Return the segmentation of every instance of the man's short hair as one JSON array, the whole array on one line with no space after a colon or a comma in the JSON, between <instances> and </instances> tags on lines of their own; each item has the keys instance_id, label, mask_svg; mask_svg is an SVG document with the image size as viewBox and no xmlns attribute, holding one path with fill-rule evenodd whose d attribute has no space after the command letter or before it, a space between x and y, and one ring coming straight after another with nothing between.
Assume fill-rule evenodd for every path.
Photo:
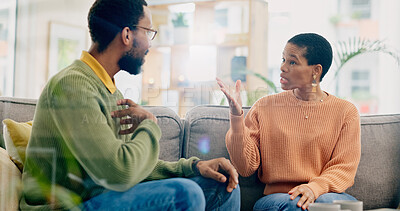
<instances>
[{"instance_id":1,"label":"man's short hair","mask_svg":"<svg viewBox=\"0 0 400 211\"><path fill-rule=\"evenodd\" d=\"M301 48L305 48L305 54L303 55L307 60L309 65L313 65L320 64L322 67L322 72L321 76L320 81L322 81L322 79L328 71L332 63L333 55L332 48L329 42L325 38L320 35L313 33L304 33L302 34L298 34L291 38L288 42L296 45Z\"/></svg>"},{"instance_id":2,"label":"man's short hair","mask_svg":"<svg viewBox=\"0 0 400 211\"><path fill-rule=\"evenodd\" d=\"M124 27L128 27L135 31L136 27L133 25L137 25L141 18L143 18L144 14L143 6L147 6L146 0L96 0L92 6L89 12L88 17L88 22L90 34L91 38L93 42L98 43L98 51L100 52L104 51L119 32L121 32Z\"/></svg>"}]
</instances>

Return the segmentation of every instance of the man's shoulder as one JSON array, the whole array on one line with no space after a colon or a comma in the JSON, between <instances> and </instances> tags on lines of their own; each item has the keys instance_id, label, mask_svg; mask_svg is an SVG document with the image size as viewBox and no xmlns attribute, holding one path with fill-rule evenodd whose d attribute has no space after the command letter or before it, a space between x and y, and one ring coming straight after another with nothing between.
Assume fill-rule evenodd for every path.
<instances>
[{"instance_id":1,"label":"man's shoulder","mask_svg":"<svg viewBox=\"0 0 400 211\"><path fill-rule=\"evenodd\" d=\"M82 87L83 88L88 88L86 87L94 82L95 82L96 78L93 71L83 62L79 60L76 60L70 65L61 70L61 71L52 77L49 81L46 87L47 89L51 90L59 88L67 89L68 88L74 88L78 89Z\"/></svg>"}]
</instances>

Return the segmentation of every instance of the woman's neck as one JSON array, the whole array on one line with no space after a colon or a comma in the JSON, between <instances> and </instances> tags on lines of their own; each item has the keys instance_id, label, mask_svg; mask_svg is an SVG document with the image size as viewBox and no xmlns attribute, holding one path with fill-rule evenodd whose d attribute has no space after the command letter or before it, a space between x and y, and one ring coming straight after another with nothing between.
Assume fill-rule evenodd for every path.
<instances>
[{"instance_id":1,"label":"woman's neck","mask_svg":"<svg viewBox=\"0 0 400 211\"><path fill-rule=\"evenodd\" d=\"M328 95L326 93L321 90L319 86L318 85L316 92L304 91L303 91L299 89L294 89L293 92L294 96L299 99L305 101L321 101L322 103L323 99Z\"/></svg>"}]
</instances>

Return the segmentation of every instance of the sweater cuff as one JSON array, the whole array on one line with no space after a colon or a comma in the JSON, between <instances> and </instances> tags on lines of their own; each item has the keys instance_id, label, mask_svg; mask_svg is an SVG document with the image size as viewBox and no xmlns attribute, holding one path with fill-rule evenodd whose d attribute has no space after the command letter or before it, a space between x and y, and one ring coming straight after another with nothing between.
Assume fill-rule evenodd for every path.
<instances>
[{"instance_id":1,"label":"sweater cuff","mask_svg":"<svg viewBox=\"0 0 400 211\"><path fill-rule=\"evenodd\" d=\"M306 185L313 191L315 199L317 199L320 195L324 194L325 191L323 189L318 183L314 182L311 182Z\"/></svg>"},{"instance_id":2,"label":"sweater cuff","mask_svg":"<svg viewBox=\"0 0 400 211\"><path fill-rule=\"evenodd\" d=\"M183 170L184 177L192 177L200 175L196 166L195 166L200 159L196 157L192 157L188 159L187 159L182 166L182 170ZM195 168L197 169L194 169Z\"/></svg>"},{"instance_id":3,"label":"sweater cuff","mask_svg":"<svg viewBox=\"0 0 400 211\"><path fill-rule=\"evenodd\" d=\"M240 116L236 115L234 115L230 113L230 126L232 130L232 132L236 133L237 132L241 132L243 129L244 114L242 110L242 114Z\"/></svg>"}]
</instances>

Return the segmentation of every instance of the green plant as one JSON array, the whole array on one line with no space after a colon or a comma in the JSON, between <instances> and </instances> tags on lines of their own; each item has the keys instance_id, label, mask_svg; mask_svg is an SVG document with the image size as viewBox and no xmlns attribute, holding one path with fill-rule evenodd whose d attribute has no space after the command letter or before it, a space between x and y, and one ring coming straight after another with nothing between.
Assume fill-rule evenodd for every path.
<instances>
[{"instance_id":1,"label":"green plant","mask_svg":"<svg viewBox=\"0 0 400 211\"><path fill-rule=\"evenodd\" d=\"M172 19L172 24L173 22L174 27L188 27L187 20L185 18L185 13L177 13L175 19Z\"/></svg>"},{"instance_id":2,"label":"green plant","mask_svg":"<svg viewBox=\"0 0 400 211\"><path fill-rule=\"evenodd\" d=\"M358 37L354 37L349 39L346 41L339 41L336 46L335 64L337 68L335 74L334 78L336 78L343 67L346 64L352 59L357 56L361 55L365 53L378 52L387 54L394 58L399 65L400 63L400 57L399 53L394 50L389 48L383 41L379 40L370 41L370 40Z\"/></svg>"}]
</instances>

